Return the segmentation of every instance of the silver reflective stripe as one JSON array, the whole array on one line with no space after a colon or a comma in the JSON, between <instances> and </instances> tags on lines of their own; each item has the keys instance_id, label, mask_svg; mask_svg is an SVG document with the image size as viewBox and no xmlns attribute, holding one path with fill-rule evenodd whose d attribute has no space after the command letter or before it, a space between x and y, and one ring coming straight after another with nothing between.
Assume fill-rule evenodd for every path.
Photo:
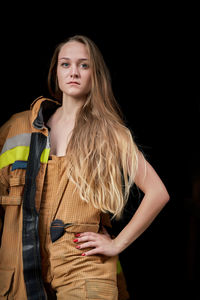
<instances>
[{"instance_id":1,"label":"silver reflective stripe","mask_svg":"<svg viewBox=\"0 0 200 300\"><path fill-rule=\"evenodd\" d=\"M9 150L15 148L13 147L22 146L30 146L31 137L31 133L24 133L15 136L11 138L8 138L5 143L0 154L0 155ZM49 135L47 138L47 143L46 148L50 148L50 146Z\"/></svg>"},{"instance_id":2,"label":"silver reflective stripe","mask_svg":"<svg viewBox=\"0 0 200 300\"><path fill-rule=\"evenodd\" d=\"M7 151L15 147L20 146L30 146L31 134L32 133L22 133L24 134L20 134L15 136L11 138L8 138L5 143L2 149L1 154L2 154Z\"/></svg>"},{"instance_id":3,"label":"silver reflective stripe","mask_svg":"<svg viewBox=\"0 0 200 300\"><path fill-rule=\"evenodd\" d=\"M47 141L46 148L50 148L50 136L48 134L47 139Z\"/></svg>"}]
</instances>

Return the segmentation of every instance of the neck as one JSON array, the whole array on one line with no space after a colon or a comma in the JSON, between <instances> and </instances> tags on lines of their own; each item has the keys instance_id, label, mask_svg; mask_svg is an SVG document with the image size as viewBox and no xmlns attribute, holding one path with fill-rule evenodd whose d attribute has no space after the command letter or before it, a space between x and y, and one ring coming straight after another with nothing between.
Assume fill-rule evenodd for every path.
<instances>
[{"instance_id":1,"label":"neck","mask_svg":"<svg viewBox=\"0 0 200 300\"><path fill-rule=\"evenodd\" d=\"M63 100L62 105L60 109L60 118L64 120L70 119L74 119L76 118L76 114L79 109L80 109L84 102L84 100L83 99L79 99L63 94Z\"/></svg>"}]
</instances>

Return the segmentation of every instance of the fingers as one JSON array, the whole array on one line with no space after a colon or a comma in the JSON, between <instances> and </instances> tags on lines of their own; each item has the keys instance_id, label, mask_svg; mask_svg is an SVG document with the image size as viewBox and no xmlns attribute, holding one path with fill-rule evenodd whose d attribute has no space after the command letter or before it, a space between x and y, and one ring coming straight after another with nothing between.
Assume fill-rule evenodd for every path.
<instances>
[{"instance_id":1,"label":"fingers","mask_svg":"<svg viewBox=\"0 0 200 300\"><path fill-rule=\"evenodd\" d=\"M76 246L77 249L82 249L91 247L95 247L96 245L96 243L94 242L89 242L79 245Z\"/></svg>"},{"instance_id":2,"label":"fingers","mask_svg":"<svg viewBox=\"0 0 200 300\"><path fill-rule=\"evenodd\" d=\"M74 235L78 238L74 239L74 242L78 243L80 242L91 241L95 241L98 237L99 236L95 233L91 232L85 232L87 233L82 233L78 235Z\"/></svg>"},{"instance_id":3,"label":"fingers","mask_svg":"<svg viewBox=\"0 0 200 300\"><path fill-rule=\"evenodd\" d=\"M77 234L74 236L78 238L74 239L74 243L78 244L76 247L78 249L93 248L95 249L93 249L81 254L82 256L86 256L90 255L99 254L99 242L98 242L100 237L98 233L90 232L85 232L83 233ZM82 244L79 244L80 242Z\"/></svg>"},{"instance_id":4,"label":"fingers","mask_svg":"<svg viewBox=\"0 0 200 300\"><path fill-rule=\"evenodd\" d=\"M103 234L102 233L86 232L78 234L75 235L76 239L74 239L74 243L78 244L76 246L77 249L94 248L80 255L84 256L98 254L106 255L110 255L112 256L113 251L113 247L112 243L113 241L107 233L106 228Z\"/></svg>"},{"instance_id":5,"label":"fingers","mask_svg":"<svg viewBox=\"0 0 200 300\"><path fill-rule=\"evenodd\" d=\"M96 234L92 232L87 232L89 233L83 233L78 235L78 238L74 239L74 243L75 243L79 245L76 246L77 249L82 249L92 247L97 247L97 236ZM78 244L79 243L83 243L82 244ZM77 236L76 234L75 236Z\"/></svg>"},{"instance_id":6,"label":"fingers","mask_svg":"<svg viewBox=\"0 0 200 300\"><path fill-rule=\"evenodd\" d=\"M98 252L100 251L96 248L93 249L84 253L82 253L82 256L88 256L98 254L102 254Z\"/></svg>"}]
</instances>

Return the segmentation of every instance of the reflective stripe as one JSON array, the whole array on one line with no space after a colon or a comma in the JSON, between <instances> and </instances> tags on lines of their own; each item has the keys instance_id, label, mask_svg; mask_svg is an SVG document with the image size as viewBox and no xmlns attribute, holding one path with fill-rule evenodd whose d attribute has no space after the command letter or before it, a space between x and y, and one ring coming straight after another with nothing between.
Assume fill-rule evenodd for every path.
<instances>
[{"instance_id":1,"label":"reflective stripe","mask_svg":"<svg viewBox=\"0 0 200 300\"><path fill-rule=\"evenodd\" d=\"M9 139L5 143L0 156L0 169L12 164L16 161L28 161L28 159L30 148L29 146L30 144L30 134L22 134ZM41 163L47 163L50 151L49 138L47 138L47 144L41 155L40 160ZM19 142L17 138L19 138L20 142L23 145L16 145L18 146L15 145L20 143ZM16 143L13 147L13 142L17 142ZM23 142L22 137L26 139ZM23 144L25 144L29 142L28 146Z\"/></svg>"},{"instance_id":2,"label":"reflective stripe","mask_svg":"<svg viewBox=\"0 0 200 300\"><path fill-rule=\"evenodd\" d=\"M41 155L40 160L41 163L47 163L48 161L50 150L50 148L45 148L47 149L44 149Z\"/></svg>"},{"instance_id":3,"label":"reflective stripe","mask_svg":"<svg viewBox=\"0 0 200 300\"><path fill-rule=\"evenodd\" d=\"M0 169L9 165L13 164L16 160L20 160L27 161L28 159L29 151L30 147L26 146L18 146L12 149L8 150L2 154L1 153L0 160Z\"/></svg>"},{"instance_id":4,"label":"reflective stripe","mask_svg":"<svg viewBox=\"0 0 200 300\"><path fill-rule=\"evenodd\" d=\"M20 134L6 140L1 152L1 154L2 154L7 151L18 146L30 146L31 134L32 133L22 133L24 134Z\"/></svg>"},{"instance_id":5,"label":"reflective stripe","mask_svg":"<svg viewBox=\"0 0 200 300\"><path fill-rule=\"evenodd\" d=\"M117 274L120 274L122 272L122 268L119 260L118 258L117 265Z\"/></svg>"}]
</instances>

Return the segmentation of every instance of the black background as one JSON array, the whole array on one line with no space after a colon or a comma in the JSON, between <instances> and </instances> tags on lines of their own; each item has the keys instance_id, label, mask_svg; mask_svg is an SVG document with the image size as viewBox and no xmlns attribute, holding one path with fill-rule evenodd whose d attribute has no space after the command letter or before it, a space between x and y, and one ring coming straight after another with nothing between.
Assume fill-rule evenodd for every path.
<instances>
[{"instance_id":1,"label":"black background","mask_svg":"<svg viewBox=\"0 0 200 300\"><path fill-rule=\"evenodd\" d=\"M82 3L64 4L58 3L54 6L32 7L19 6L6 8L1 12L6 15L1 24L2 35L1 42L2 55L1 104L1 125L14 113L28 109L32 101L40 95L49 96L47 89L47 75L51 57L57 44L68 37L77 34L82 34L91 38L101 50L111 74L114 93L126 118L127 125L131 128L134 133L136 141L143 151L164 182L171 196L171 200L144 234L140 237L120 255L130 294L133 299L146 299L146 297L154 299L183 299L197 299L197 284L199 273L199 258L197 254L199 240L194 236L194 227L191 232L191 220L199 222L199 215L193 213L191 208L193 184L194 180L199 173L200 164L199 159L199 121L200 113L199 70L200 65L199 52L199 20L196 7L168 5L144 5L140 7L117 5L108 7L103 4L92 7ZM129 204L131 209L135 200L131 198Z\"/></svg>"}]
</instances>

